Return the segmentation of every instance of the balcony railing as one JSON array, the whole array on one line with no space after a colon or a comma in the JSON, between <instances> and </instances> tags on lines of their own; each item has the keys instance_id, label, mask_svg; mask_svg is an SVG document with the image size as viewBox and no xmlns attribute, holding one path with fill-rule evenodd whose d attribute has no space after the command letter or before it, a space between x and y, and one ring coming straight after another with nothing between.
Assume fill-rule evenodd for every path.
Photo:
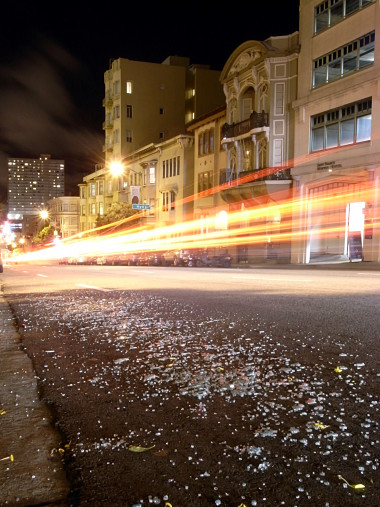
<instances>
[{"instance_id":1,"label":"balcony railing","mask_svg":"<svg viewBox=\"0 0 380 507\"><path fill-rule=\"evenodd\" d=\"M255 129L269 126L269 114L264 112L258 113L255 111L251 113L249 118L238 123L231 124L224 124L222 128L222 135L223 139L234 138L247 133Z\"/></svg>"},{"instance_id":2,"label":"balcony railing","mask_svg":"<svg viewBox=\"0 0 380 507\"><path fill-rule=\"evenodd\" d=\"M113 128L113 124L112 121L108 120L107 120L102 123L102 129L104 130L108 129L112 129Z\"/></svg>"},{"instance_id":3,"label":"balcony railing","mask_svg":"<svg viewBox=\"0 0 380 507\"><path fill-rule=\"evenodd\" d=\"M234 186L238 186L239 184L249 184L255 182L260 182L268 180L273 180L278 181L283 180L287 180L291 179L290 173L290 169L289 168L285 169L279 169L279 171L269 174L263 177L257 178L251 178L253 179L248 181L244 178L249 175L253 175L262 170L256 170L242 171L237 174L230 169L225 169L220 172L219 184L222 185L234 182ZM238 181L243 179L242 183Z\"/></svg>"}]
</instances>

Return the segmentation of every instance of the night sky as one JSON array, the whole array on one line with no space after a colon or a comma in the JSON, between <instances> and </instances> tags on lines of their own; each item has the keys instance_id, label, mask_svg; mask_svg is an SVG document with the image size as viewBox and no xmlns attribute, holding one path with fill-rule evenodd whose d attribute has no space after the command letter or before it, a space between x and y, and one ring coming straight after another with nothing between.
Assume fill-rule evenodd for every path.
<instances>
[{"instance_id":1,"label":"night sky","mask_svg":"<svg viewBox=\"0 0 380 507\"><path fill-rule=\"evenodd\" d=\"M127 11L128 4L104 3L97 9L94 3L78 2L8 2L1 12L0 41L0 198L5 199L7 188L7 157L37 157L42 153L50 153L53 158L64 159L66 167L66 195L78 195L78 185L84 175L93 171L95 163L102 163L102 147L104 143L103 122L104 73L109 67L110 59L119 57L156 63L160 63L169 55L189 56L191 64L205 64L220 71L231 54L239 45L248 40L263 40L272 35L286 35L298 30L298 0L290 0L275 5L271 2L252 2L250 8L241 6L233 19L233 12L220 6L217 13L210 4L191 4L191 10L181 5L170 8L157 4L150 6L142 2L140 7L135 4L129 15Z\"/></svg>"}]
</instances>

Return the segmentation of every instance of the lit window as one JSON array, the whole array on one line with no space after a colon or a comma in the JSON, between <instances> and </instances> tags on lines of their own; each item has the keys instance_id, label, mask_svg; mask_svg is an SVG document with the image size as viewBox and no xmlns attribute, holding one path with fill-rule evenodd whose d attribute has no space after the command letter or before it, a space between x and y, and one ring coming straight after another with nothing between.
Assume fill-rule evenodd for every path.
<instances>
[{"instance_id":1,"label":"lit window","mask_svg":"<svg viewBox=\"0 0 380 507\"><path fill-rule=\"evenodd\" d=\"M311 152L343 146L370 140L371 139L372 109L372 99L369 98L356 103L322 113L311 118Z\"/></svg>"},{"instance_id":2,"label":"lit window","mask_svg":"<svg viewBox=\"0 0 380 507\"><path fill-rule=\"evenodd\" d=\"M149 167L149 182L150 184L154 184L156 183L155 174L155 167L153 166L154 167Z\"/></svg>"}]
</instances>

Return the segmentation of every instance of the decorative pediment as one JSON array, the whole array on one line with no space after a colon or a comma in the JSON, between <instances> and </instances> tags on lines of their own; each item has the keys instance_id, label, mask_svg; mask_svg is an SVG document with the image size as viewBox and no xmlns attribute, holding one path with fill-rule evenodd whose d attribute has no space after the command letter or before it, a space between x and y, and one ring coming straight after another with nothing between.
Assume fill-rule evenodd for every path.
<instances>
[{"instance_id":1,"label":"decorative pediment","mask_svg":"<svg viewBox=\"0 0 380 507\"><path fill-rule=\"evenodd\" d=\"M262 58L264 51L257 48L252 48L245 51L238 56L233 64L230 69L230 73L234 74L240 72L248 67L252 66L256 62Z\"/></svg>"}]
</instances>

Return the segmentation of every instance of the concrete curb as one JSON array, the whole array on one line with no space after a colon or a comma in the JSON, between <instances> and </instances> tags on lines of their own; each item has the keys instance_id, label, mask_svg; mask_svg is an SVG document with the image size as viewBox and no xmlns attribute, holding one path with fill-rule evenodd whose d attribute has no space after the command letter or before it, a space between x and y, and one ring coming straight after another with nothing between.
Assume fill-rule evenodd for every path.
<instances>
[{"instance_id":1,"label":"concrete curb","mask_svg":"<svg viewBox=\"0 0 380 507\"><path fill-rule=\"evenodd\" d=\"M52 450L60 448L60 436L54 425L51 414L46 405L41 402L38 395L37 382L31 361L22 349L11 310L4 296L1 287L0 298L0 462L0 504L9 506L56 505L64 505L70 489L59 452Z\"/></svg>"}]
</instances>

